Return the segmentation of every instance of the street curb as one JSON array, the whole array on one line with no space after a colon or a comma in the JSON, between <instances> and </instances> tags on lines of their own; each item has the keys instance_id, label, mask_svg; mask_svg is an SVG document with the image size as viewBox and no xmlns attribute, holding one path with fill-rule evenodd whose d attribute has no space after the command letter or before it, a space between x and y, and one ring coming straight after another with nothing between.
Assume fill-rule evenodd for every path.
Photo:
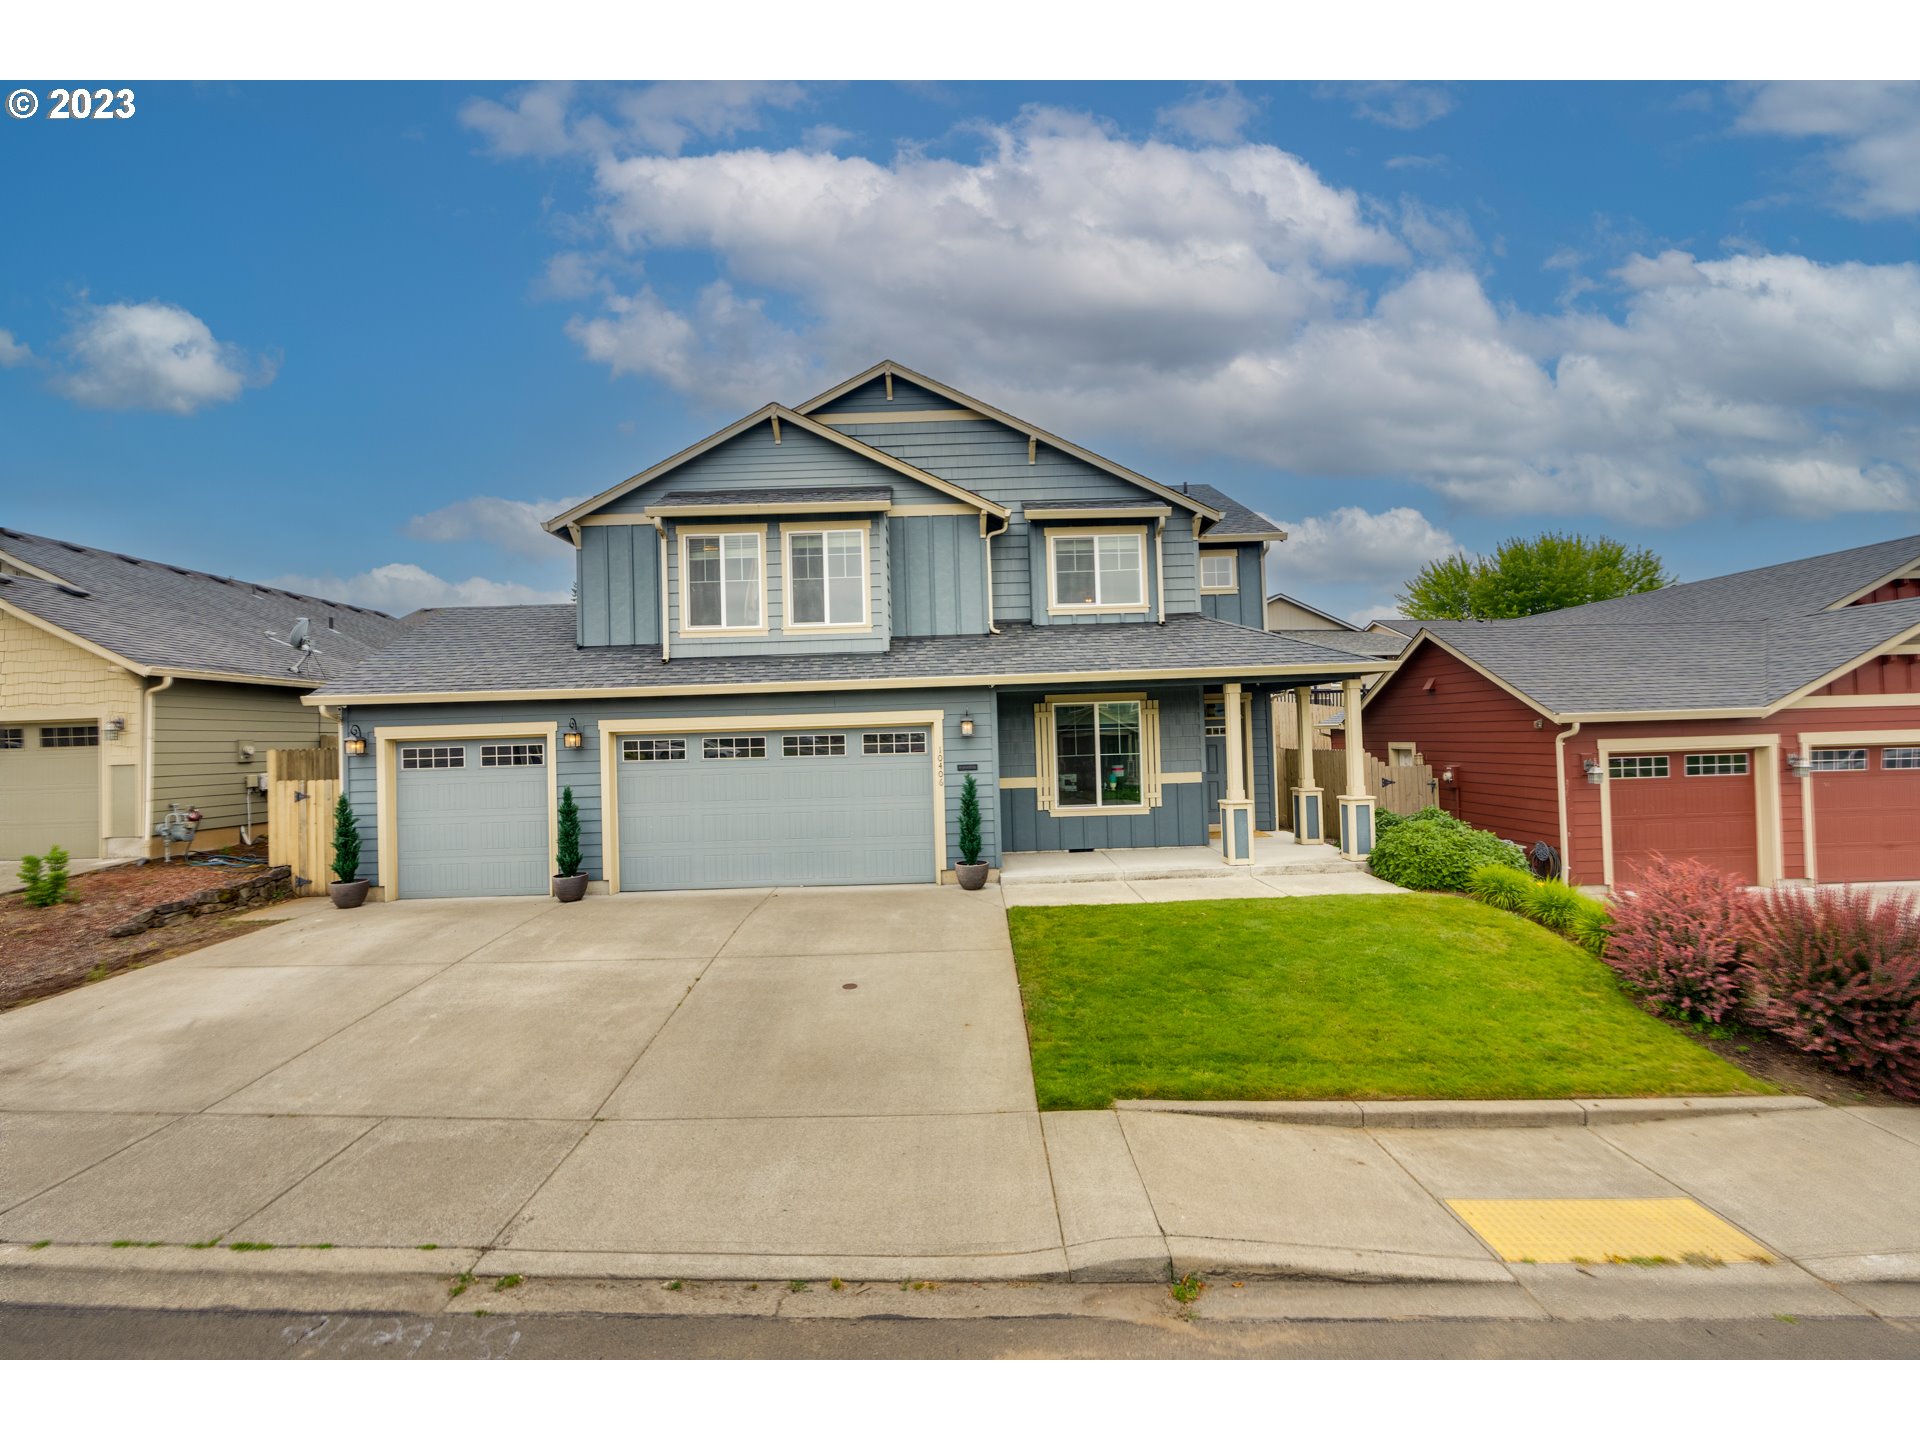
<instances>
[{"instance_id":1,"label":"street curb","mask_svg":"<svg viewBox=\"0 0 1920 1440\"><path fill-rule=\"evenodd\" d=\"M1772 1097L1701 1097L1662 1099L1509 1100L1501 1101L1209 1101L1115 1100L1115 1110L1190 1115L1285 1124L1364 1128L1446 1129L1572 1127L1725 1116L1745 1116L1823 1108L1823 1102L1804 1096Z\"/></svg>"},{"instance_id":2,"label":"street curb","mask_svg":"<svg viewBox=\"0 0 1920 1440\"><path fill-rule=\"evenodd\" d=\"M1510 1286L1519 1284L1507 1265L1497 1260L1344 1249L1299 1244L1169 1235L1167 1241L1175 1273L1225 1278L1280 1278L1366 1284L1417 1282Z\"/></svg>"}]
</instances>

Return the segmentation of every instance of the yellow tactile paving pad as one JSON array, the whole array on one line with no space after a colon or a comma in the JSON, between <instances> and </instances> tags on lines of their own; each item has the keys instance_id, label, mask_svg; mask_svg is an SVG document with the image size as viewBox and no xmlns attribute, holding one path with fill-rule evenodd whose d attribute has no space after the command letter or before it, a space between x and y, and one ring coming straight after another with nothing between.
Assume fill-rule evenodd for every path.
<instances>
[{"instance_id":1,"label":"yellow tactile paving pad","mask_svg":"<svg viewBox=\"0 0 1920 1440\"><path fill-rule=\"evenodd\" d=\"M1506 1261L1545 1263L1767 1263L1774 1259L1762 1245L1688 1197L1645 1199L1450 1199L1446 1204Z\"/></svg>"}]
</instances>

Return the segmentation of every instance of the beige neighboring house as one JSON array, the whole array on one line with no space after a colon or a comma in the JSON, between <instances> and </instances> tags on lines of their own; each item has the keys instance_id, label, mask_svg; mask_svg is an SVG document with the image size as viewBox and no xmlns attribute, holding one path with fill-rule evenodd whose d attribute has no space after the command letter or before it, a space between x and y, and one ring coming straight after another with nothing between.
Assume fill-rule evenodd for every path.
<instances>
[{"instance_id":1,"label":"beige neighboring house","mask_svg":"<svg viewBox=\"0 0 1920 1440\"><path fill-rule=\"evenodd\" d=\"M255 783L267 768L267 749L329 743L336 726L300 697L383 647L403 632L403 622L378 611L52 539L0 528L0 858L42 853L57 843L77 859L137 857L160 853L154 829L172 803L202 811L196 848L236 844L251 815L256 834L264 832L265 805ZM301 618L308 621L312 653L305 655L267 637L286 637Z\"/></svg>"}]
</instances>

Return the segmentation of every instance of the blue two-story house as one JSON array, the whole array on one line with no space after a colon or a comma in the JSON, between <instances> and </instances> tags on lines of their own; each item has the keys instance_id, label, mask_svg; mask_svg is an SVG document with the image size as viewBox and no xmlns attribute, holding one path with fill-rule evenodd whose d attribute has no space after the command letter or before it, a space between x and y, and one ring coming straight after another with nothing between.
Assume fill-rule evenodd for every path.
<instances>
[{"instance_id":1,"label":"blue two-story house","mask_svg":"<svg viewBox=\"0 0 1920 1440\"><path fill-rule=\"evenodd\" d=\"M886 361L793 409L772 403L546 523L577 555L573 605L446 609L415 616L402 639L307 698L341 718L347 791L363 825L362 871L389 898L545 893L553 867L557 794L570 785L580 809L585 869L610 891L941 880L952 874L963 782L977 781L986 861L1017 851L1217 844L1228 863L1250 861L1255 833L1292 827L1302 840L1320 838L1319 791L1277 795L1269 698L1279 690L1353 683L1391 664L1266 631L1264 547L1284 538L1272 523L1207 486L1162 484L925 376ZM1353 848L1364 851L1372 817L1362 795L1354 803Z\"/></svg>"}]
</instances>

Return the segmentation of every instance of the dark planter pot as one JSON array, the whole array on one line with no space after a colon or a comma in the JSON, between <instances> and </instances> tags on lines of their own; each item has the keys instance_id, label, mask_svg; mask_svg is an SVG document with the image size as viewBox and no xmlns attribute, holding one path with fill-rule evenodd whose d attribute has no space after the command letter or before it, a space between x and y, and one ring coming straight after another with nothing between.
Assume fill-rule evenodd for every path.
<instances>
[{"instance_id":1,"label":"dark planter pot","mask_svg":"<svg viewBox=\"0 0 1920 1440\"><path fill-rule=\"evenodd\" d=\"M343 882L335 881L328 884L328 893L335 907L342 909L358 908L365 902L371 882L363 879Z\"/></svg>"},{"instance_id":2,"label":"dark planter pot","mask_svg":"<svg viewBox=\"0 0 1920 1440\"><path fill-rule=\"evenodd\" d=\"M585 873L569 876L553 876L552 889L554 897L562 903L570 903L578 901L585 895L589 879Z\"/></svg>"},{"instance_id":3,"label":"dark planter pot","mask_svg":"<svg viewBox=\"0 0 1920 1440\"><path fill-rule=\"evenodd\" d=\"M982 888L989 874L990 866L984 862L969 864L962 862L955 864L955 871L961 890L976 891Z\"/></svg>"}]
</instances>

